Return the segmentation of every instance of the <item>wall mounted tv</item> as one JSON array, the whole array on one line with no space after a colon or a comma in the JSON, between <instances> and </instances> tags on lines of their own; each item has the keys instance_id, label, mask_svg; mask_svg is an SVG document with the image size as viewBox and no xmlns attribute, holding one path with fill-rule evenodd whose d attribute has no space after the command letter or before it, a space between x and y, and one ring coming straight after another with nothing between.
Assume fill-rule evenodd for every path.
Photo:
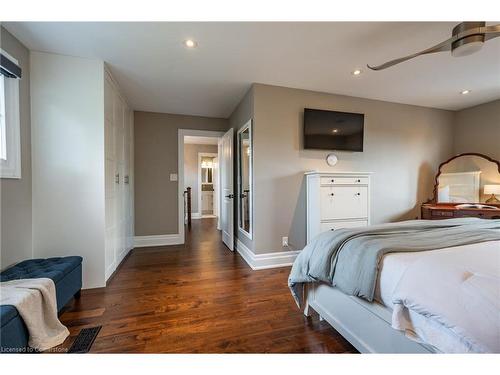
<instances>
[{"instance_id":1,"label":"wall mounted tv","mask_svg":"<svg viewBox=\"0 0 500 375\"><path fill-rule=\"evenodd\" d=\"M351 151L363 152L364 125L364 114L330 111L304 108L304 149L311 149L334 150Z\"/></svg>"}]
</instances>

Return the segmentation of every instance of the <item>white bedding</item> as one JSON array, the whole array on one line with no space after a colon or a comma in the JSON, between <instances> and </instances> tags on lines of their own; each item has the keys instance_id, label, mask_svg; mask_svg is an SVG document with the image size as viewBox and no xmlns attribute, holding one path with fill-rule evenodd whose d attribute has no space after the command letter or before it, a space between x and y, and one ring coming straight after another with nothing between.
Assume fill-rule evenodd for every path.
<instances>
[{"instance_id":1,"label":"white bedding","mask_svg":"<svg viewBox=\"0 0 500 375\"><path fill-rule=\"evenodd\" d=\"M404 330L410 338L433 346L438 351L450 353L457 352L500 352L500 241L494 241L445 249L414 253L391 253L382 258L375 296L376 300L393 310L393 327ZM395 306L393 302L398 299L402 303Z\"/></svg>"}]
</instances>

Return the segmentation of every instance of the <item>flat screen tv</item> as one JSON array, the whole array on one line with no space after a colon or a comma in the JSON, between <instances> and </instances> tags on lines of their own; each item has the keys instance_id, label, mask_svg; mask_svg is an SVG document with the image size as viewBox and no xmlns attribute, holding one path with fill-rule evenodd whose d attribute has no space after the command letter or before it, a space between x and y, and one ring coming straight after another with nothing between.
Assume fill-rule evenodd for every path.
<instances>
[{"instance_id":1,"label":"flat screen tv","mask_svg":"<svg viewBox=\"0 0 500 375\"><path fill-rule=\"evenodd\" d=\"M304 149L311 149L355 151L359 152L363 151L364 123L364 114L330 111L304 108Z\"/></svg>"}]
</instances>

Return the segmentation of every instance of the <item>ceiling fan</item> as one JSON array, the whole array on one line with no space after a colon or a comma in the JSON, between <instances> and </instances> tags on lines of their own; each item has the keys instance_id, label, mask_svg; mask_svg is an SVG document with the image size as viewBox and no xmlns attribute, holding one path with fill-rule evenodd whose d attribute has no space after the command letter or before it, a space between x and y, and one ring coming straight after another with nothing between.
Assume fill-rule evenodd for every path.
<instances>
[{"instance_id":1,"label":"ceiling fan","mask_svg":"<svg viewBox=\"0 0 500 375\"><path fill-rule=\"evenodd\" d=\"M452 37L434 46L420 52L409 55L404 57L389 61L383 64L376 66L367 65L368 68L375 71L382 70L419 56L433 53L451 51L452 56L457 57L469 55L479 51L485 42L489 40L500 36L500 24L487 27L485 22L462 22L454 27L452 31Z\"/></svg>"}]
</instances>

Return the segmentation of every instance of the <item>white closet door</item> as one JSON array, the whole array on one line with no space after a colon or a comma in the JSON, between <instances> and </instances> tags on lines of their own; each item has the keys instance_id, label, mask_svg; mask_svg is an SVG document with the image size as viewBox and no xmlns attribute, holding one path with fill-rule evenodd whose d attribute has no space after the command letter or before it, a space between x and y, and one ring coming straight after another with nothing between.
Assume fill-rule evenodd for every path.
<instances>
[{"instance_id":1,"label":"white closet door","mask_svg":"<svg viewBox=\"0 0 500 375\"><path fill-rule=\"evenodd\" d=\"M221 199L221 218L222 240L230 250L234 251L234 217L233 213L234 207L233 168L233 129L231 129L223 135L221 142L222 152L220 161L221 185L222 198Z\"/></svg>"},{"instance_id":2,"label":"white closet door","mask_svg":"<svg viewBox=\"0 0 500 375\"><path fill-rule=\"evenodd\" d=\"M131 189L130 185L131 163L131 144L132 142L130 129L131 125L131 112L128 107L126 107L125 114L125 120L124 141L125 145L124 152L124 198L124 229L124 238L126 250L131 249L131 233L130 228L131 206Z\"/></svg>"},{"instance_id":3,"label":"white closet door","mask_svg":"<svg viewBox=\"0 0 500 375\"><path fill-rule=\"evenodd\" d=\"M122 97L112 78L106 72L104 85L105 141L105 218L106 223L105 260L106 279L108 279L126 255L127 251L133 247L134 221L133 196L133 112Z\"/></svg>"},{"instance_id":4,"label":"white closet door","mask_svg":"<svg viewBox=\"0 0 500 375\"><path fill-rule=\"evenodd\" d=\"M128 189L128 204L129 208L128 227L127 229L129 238L129 248L133 248L134 236L134 179L133 181L134 173L134 114L133 110L129 109L129 134L129 161L128 166L129 184L127 185Z\"/></svg>"},{"instance_id":5,"label":"white closet door","mask_svg":"<svg viewBox=\"0 0 500 375\"><path fill-rule=\"evenodd\" d=\"M117 190L116 213L116 223L117 227L116 240L117 244L115 252L117 263L121 260L121 257L125 249L123 225L124 215L123 191L124 171L124 104L119 95L115 92L115 106L114 110L115 118L115 125L116 155L117 160L116 169L116 182Z\"/></svg>"},{"instance_id":6,"label":"white closet door","mask_svg":"<svg viewBox=\"0 0 500 375\"><path fill-rule=\"evenodd\" d=\"M116 266L116 231L117 233L116 222L117 188L115 180L115 176L117 167L116 154L116 141L114 115L114 88L106 76L104 88L105 96L105 190L105 222L106 228L105 251L105 261L106 279L110 276Z\"/></svg>"}]
</instances>

